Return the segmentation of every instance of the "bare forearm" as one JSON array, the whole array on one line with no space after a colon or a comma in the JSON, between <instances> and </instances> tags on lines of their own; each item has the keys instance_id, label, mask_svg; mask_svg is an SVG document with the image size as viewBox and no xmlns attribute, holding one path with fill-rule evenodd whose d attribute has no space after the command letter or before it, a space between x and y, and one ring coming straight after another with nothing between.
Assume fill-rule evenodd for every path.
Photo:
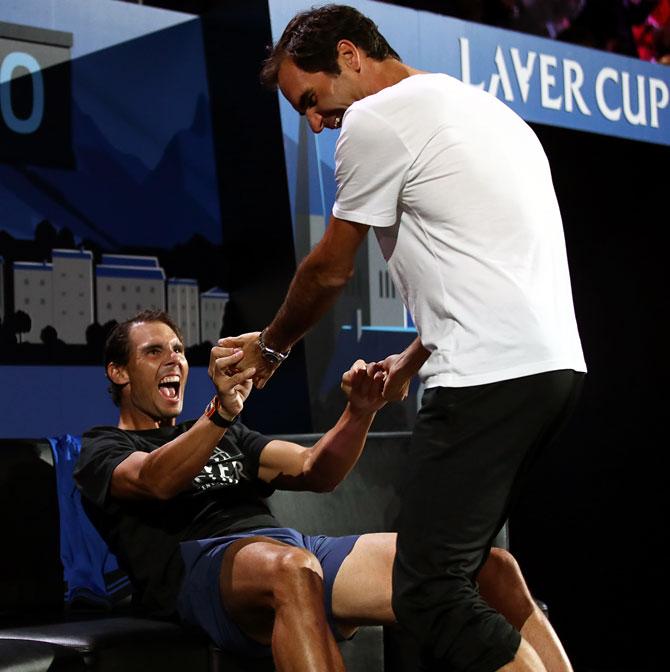
<instances>
[{"instance_id":1,"label":"bare forearm","mask_svg":"<svg viewBox=\"0 0 670 672\"><path fill-rule=\"evenodd\" d=\"M188 431L149 454L142 464L139 475L140 481L153 496L162 499L168 499L189 488L193 480L203 469L226 430L217 426L204 416L202 416Z\"/></svg>"},{"instance_id":2,"label":"bare forearm","mask_svg":"<svg viewBox=\"0 0 670 672\"><path fill-rule=\"evenodd\" d=\"M340 269L333 271L324 268L319 259L309 255L299 266L289 288L288 293L276 316L265 331L265 339L267 344L279 351L287 351L331 308L339 296L351 274L351 269Z\"/></svg>"},{"instance_id":3,"label":"bare forearm","mask_svg":"<svg viewBox=\"0 0 670 672\"><path fill-rule=\"evenodd\" d=\"M418 372L430 355L430 352L423 346L419 337L418 337L400 354L399 365L406 374L410 377L414 375Z\"/></svg>"},{"instance_id":4,"label":"bare forearm","mask_svg":"<svg viewBox=\"0 0 670 672\"><path fill-rule=\"evenodd\" d=\"M347 405L342 415L334 427L325 434L314 446L305 464L305 487L310 490L317 491L331 491L347 476L358 460L364 447L368 432L375 415L375 412L358 412Z\"/></svg>"},{"instance_id":5,"label":"bare forearm","mask_svg":"<svg viewBox=\"0 0 670 672\"><path fill-rule=\"evenodd\" d=\"M266 340L268 346L284 352L297 341L330 309L346 284L353 274L356 255L368 232L368 226L338 219L332 216L322 239L301 263L291 284L286 299L275 318L266 330Z\"/></svg>"},{"instance_id":6,"label":"bare forearm","mask_svg":"<svg viewBox=\"0 0 670 672\"><path fill-rule=\"evenodd\" d=\"M411 380L431 354L422 344L418 337L401 353L388 356L381 364L386 373L386 380L383 393L384 398L389 401L402 401L408 396Z\"/></svg>"}]
</instances>

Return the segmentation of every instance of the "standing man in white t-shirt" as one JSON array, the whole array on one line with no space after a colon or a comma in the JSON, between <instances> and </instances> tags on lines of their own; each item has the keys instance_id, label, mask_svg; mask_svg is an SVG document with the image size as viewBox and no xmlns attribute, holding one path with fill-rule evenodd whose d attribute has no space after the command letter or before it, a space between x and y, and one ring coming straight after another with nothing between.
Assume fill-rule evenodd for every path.
<instances>
[{"instance_id":1,"label":"standing man in white t-shirt","mask_svg":"<svg viewBox=\"0 0 670 672\"><path fill-rule=\"evenodd\" d=\"M474 579L515 501L520 482L535 456L554 436L570 412L586 369L574 314L562 224L547 159L536 136L523 120L496 98L444 74L425 73L403 64L372 22L353 8L331 5L301 13L292 20L265 63L261 77L266 85L277 86L297 111L306 116L313 132L342 127L336 150L337 198L325 236L300 265L276 318L261 332L239 337L246 354L240 367L256 366L255 384L261 388L295 343L330 308L353 273L355 254L373 226L394 282L417 325L418 337L406 350L383 361L386 377L384 396L389 400L405 398L411 378L419 372L426 389L415 426L393 578L393 606L397 619L421 641L427 664L466 672L571 670L567 657L550 658L532 648L508 622L480 599Z\"/></svg>"}]
</instances>

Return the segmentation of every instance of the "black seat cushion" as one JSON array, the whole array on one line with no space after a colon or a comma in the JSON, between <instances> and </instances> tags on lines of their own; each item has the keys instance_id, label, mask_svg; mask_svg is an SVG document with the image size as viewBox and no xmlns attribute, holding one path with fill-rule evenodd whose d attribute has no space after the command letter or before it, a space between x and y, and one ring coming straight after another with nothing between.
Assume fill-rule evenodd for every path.
<instances>
[{"instance_id":1,"label":"black seat cushion","mask_svg":"<svg viewBox=\"0 0 670 672\"><path fill-rule=\"evenodd\" d=\"M74 650L49 643L19 639L0 639L0 669L4 672L84 672L86 668L83 658Z\"/></svg>"},{"instance_id":2,"label":"black seat cushion","mask_svg":"<svg viewBox=\"0 0 670 672\"><path fill-rule=\"evenodd\" d=\"M155 669L164 672L180 672L184 670L207 670L209 665L210 648L207 640L173 623L134 616L120 616L30 625L0 630L0 640L26 640L63 647L79 654L85 663L85 669L100 672L144 672Z\"/></svg>"}]
</instances>

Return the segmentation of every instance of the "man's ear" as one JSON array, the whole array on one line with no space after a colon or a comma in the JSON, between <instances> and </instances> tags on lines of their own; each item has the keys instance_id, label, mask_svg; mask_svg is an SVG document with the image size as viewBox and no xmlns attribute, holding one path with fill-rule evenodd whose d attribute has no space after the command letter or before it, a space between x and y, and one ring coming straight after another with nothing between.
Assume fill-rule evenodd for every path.
<instances>
[{"instance_id":1,"label":"man's ear","mask_svg":"<svg viewBox=\"0 0 670 672\"><path fill-rule=\"evenodd\" d=\"M125 366L119 365L111 361L107 366L107 375L110 381L118 385L124 385L129 382L129 378L127 370Z\"/></svg>"},{"instance_id":2,"label":"man's ear","mask_svg":"<svg viewBox=\"0 0 670 672\"><path fill-rule=\"evenodd\" d=\"M342 38L337 45L338 61L340 61L340 65L346 65L357 72L360 71L361 65L361 53L358 47L348 40Z\"/></svg>"}]
</instances>

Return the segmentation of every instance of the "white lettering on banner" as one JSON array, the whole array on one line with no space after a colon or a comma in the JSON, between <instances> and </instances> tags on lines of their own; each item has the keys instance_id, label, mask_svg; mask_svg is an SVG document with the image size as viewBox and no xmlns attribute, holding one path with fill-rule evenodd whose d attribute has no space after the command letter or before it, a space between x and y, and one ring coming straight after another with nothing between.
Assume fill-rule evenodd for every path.
<instances>
[{"instance_id":1,"label":"white lettering on banner","mask_svg":"<svg viewBox=\"0 0 670 672\"><path fill-rule=\"evenodd\" d=\"M550 72L550 68L555 69L557 65L557 60L554 56L545 54L540 54L540 75L541 97L541 103L543 107L551 109L560 110L562 105L562 96L555 98L551 98L550 93L550 89L556 85L556 77Z\"/></svg>"},{"instance_id":2,"label":"white lettering on banner","mask_svg":"<svg viewBox=\"0 0 670 672\"><path fill-rule=\"evenodd\" d=\"M4 122L12 131L22 134L29 134L35 132L41 124L44 112L44 88L40 65L32 55L24 52L11 52L4 58L0 67L0 109ZM11 82L14 73L19 67L28 71L32 84L32 109L30 115L24 119L17 117L14 112L11 97Z\"/></svg>"},{"instance_id":3,"label":"white lettering on banner","mask_svg":"<svg viewBox=\"0 0 670 672\"><path fill-rule=\"evenodd\" d=\"M537 54L534 52L528 52L525 66L521 61L518 48L511 48L510 52L512 57L515 75L519 85L523 102L527 102L530 88L530 79L532 75Z\"/></svg>"},{"instance_id":4,"label":"white lettering on banner","mask_svg":"<svg viewBox=\"0 0 670 672\"><path fill-rule=\"evenodd\" d=\"M462 37L459 39L461 66L461 78L464 83L470 84L479 88L484 88L484 83L482 82L476 85L472 83L471 78L469 39Z\"/></svg>"},{"instance_id":5,"label":"white lettering on banner","mask_svg":"<svg viewBox=\"0 0 670 672\"><path fill-rule=\"evenodd\" d=\"M619 73L611 67L607 67L600 70L596 78L595 91L597 104L599 109L605 118L611 121L615 122L619 120L621 116L621 108L610 108L605 98L605 86L606 82L611 81L618 84L619 80Z\"/></svg>"},{"instance_id":6,"label":"white lettering on banner","mask_svg":"<svg viewBox=\"0 0 670 672\"><path fill-rule=\"evenodd\" d=\"M502 50L499 45L496 50L495 61L498 72L492 76L488 90L492 94L497 96L498 87L499 83L502 84L503 91L506 101L513 101L514 97L510 80Z\"/></svg>"},{"instance_id":7,"label":"white lettering on banner","mask_svg":"<svg viewBox=\"0 0 670 672\"><path fill-rule=\"evenodd\" d=\"M670 100L670 92L666 83L662 80L651 78L649 83L650 93L650 109L651 125L654 129L659 127L658 114L658 110L666 108Z\"/></svg>"},{"instance_id":8,"label":"white lettering on banner","mask_svg":"<svg viewBox=\"0 0 670 672\"><path fill-rule=\"evenodd\" d=\"M627 121L633 125L647 125L646 110L645 82L643 75L637 75L637 87L638 109L636 114L633 113L631 105L631 97L630 74L627 72L622 72L622 79L623 101L624 115Z\"/></svg>"},{"instance_id":9,"label":"white lettering on banner","mask_svg":"<svg viewBox=\"0 0 670 672\"><path fill-rule=\"evenodd\" d=\"M580 90L584 82L584 72L580 64L576 61L565 59L563 63L564 79L565 108L567 112L573 112L573 100L576 101L578 107L581 113L588 116L592 113L583 98Z\"/></svg>"},{"instance_id":10,"label":"white lettering on banner","mask_svg":"<svg viewBox=\"0 0 670 672\"><path fill-rule=\"evenodd\" d=\"M574 59L564 58L561 63L553 54L538 53L529 50L525 55L525 60L517 47L509 48L510 65L502 46L497 45L493 61L494 70L488 81L473 82L469 38L459 37L462 81L481 89L486 88L493 96L500 94L507 101L514 101L514 80L518 85L523 103L528 103L536 63L539 59L538 74L541 106L547 109L592 116L592 112L583 94L586 78L582 65ZM597 109L604 119L614 123L623 120L633 126L649 126L659 129L659 110L667 108L670 103L670 90L664 79L648 78L641 74L634 75L611 67L603 67L595 76L594 91ZM562 94L559 75L562 71Z\"/></svg>"}]
</instances>

